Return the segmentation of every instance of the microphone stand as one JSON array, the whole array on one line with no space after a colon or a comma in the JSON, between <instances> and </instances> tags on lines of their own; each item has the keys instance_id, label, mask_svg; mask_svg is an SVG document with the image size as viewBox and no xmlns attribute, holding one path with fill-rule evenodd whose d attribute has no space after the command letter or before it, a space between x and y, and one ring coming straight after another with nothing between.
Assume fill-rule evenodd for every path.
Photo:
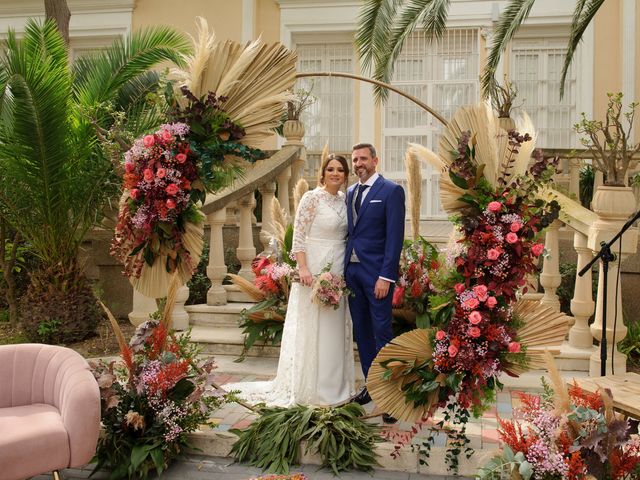
<instances>
[{"instance_id":1,"label":"microphone stand","mask_svg":"<svg viewBox=\"0 0 640 480\"><path fill-rule=\"evenodd\" d=\"M607 322L607 308L608 286L608 274L609 262L615 260L615 255L611 252L611 247L640 217L640 211L638 211L631 219L627 221L617 234L608 242L601 242L601 248L598 254L586 265L580 271L577 275L582 276L588 271L599 258L602 262L603 280L602 317L602 335L600 343L600 353L601 367L600 372L601 376L606 376L607 346L607 338L606 334Z\"/></svg>"}]
</instances>

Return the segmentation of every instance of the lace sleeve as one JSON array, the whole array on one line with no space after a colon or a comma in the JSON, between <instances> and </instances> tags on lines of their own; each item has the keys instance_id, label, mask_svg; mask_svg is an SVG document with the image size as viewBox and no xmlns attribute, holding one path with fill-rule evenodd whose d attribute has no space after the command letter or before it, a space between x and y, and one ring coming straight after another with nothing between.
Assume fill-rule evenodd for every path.
<instances>
[{"instance_id":1,"label":"lace sleeve","mask_svg":"<svg viewBox=\"0 0 640 480\"><path fill-rule=\"evenodd\" d=\"M319 199L313 190L305 193L301 199L295 216L292 249L292 253L302 252L306 252L306 238L315 217L317 210Z\"/></svg>"}]
</instances>

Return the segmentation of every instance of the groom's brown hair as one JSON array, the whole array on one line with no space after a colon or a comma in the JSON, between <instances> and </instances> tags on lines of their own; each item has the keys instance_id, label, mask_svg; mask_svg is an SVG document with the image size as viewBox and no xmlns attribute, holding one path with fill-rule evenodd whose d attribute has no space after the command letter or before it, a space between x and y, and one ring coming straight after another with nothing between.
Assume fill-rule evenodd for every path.
<instances>
[{"instance_id":1,"label":"groom's brown hair","mask_svg":"<svg viewBox=\"0 0 640 480\"><path fill-rule=\"evenodd\" d=\"M359 144L355 144L352 148L352 152L359 149L363 149L365 148L369 149L370 153L372 157L373 158L377 157L376 149L375 148L372 144L368 143L357 143Z\"/></svg>"}]
</instances>

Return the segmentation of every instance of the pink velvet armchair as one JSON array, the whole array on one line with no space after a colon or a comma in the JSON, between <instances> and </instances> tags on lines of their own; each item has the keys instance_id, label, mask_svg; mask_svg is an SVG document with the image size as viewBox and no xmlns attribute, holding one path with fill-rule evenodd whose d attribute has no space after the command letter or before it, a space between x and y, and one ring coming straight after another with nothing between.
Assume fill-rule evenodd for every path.
<instances>
[{"instance_id":1,"label":"pink velvet armchair","mask_svg":"<svg viewBox=\"0 0 640 480\"><path fill-rule=\"evenodd\" d=\"M57 479L59 469L81 466L89 462L94 454L100 429L100 395L97 383L83 357L71 349L43 344L0 345L0 480L16 480L52 471Z\"/></svg>"}]
</instances>

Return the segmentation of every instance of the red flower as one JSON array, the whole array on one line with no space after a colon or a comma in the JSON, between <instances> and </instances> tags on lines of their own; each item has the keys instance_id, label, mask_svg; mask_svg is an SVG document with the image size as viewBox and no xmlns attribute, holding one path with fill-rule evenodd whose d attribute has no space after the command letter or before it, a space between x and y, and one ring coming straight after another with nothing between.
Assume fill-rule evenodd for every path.
<instances>
[{"instance_id":1,"label":"red flower","mask_svg":"<svg viewBox=\"0 0 640 480\"><path fill-rule=\"evenodd\" d=\"M176 208L176 204L175 200L171 199L167 199L166 202L166 207L169 209L174 209Z\"/></svg>"},{"instance_id":2,"label":"red flower","mask_svg":"<svg viewBox=\"0 0 640 480\"><path fill-rule=\"evenodd\" d=\"M179 191L179 186L174 183L170 183L165 189L166 193L170 195L176 195Z\"/></svg>"},{"instance_id":3,"label":"red flower","mask_svg":"<svg viewBox=\"0 0 640 480\"><path fill-rule=\"evenodd\" d=\"M404 301L404 295L405 291L404 287L398 286L396 286L393 294L392 305L395 307L399 307L403 305Z\"/></svg>"},{"instance_id":4,"label":"red flower","mask_svg":"<svg viewBox=\"0 0 640 480\"><path fill-rule=\"evenodd\" d=\"M446 333L442 330L438 330L435 335L436 340L441 341L445 339L446 335Z\"/></svg>"},{"instance_id":5,"label":"red flower","mask_svg":"<svg viewBox=\"0 0 640 480\"><path fill-rule=\"evenodd\" d=\"M537 257L537 256L541 255L544 250L544 244L540 243L535 243L531 248L532 253Z\"/></svg>"},{"instance_id":6,"label":"red flower","mask_svg":"<svg viewBox=\"0 0 640 480\"><path fill-rule=\"evenodd\" d=\"M487 251L487 258L490 260L497 260L499 257L501 253L501 251L500 250L496 248L492 248Z\"/></svg>"},{"instance_id":7,"label":"red flower","mask_svg":"<svg viewBox=\"0 0 640 480\"><path fill-rule=\"evenodd\" d=\"M497 303L497 299L493 296L491 296L487 298L486 305L491 309L495 307Z\"/></svg>"},{"instance_id":8,"label":"red flower","mask_svg":"<svg viewBox=\"0 0 640 480\"><path fill-rule=\"evenodd\" d=\"M413 297L418 297L421 295L422 291L422 287L418 281L419 280L414 280L411 286L411 290L410 292Z\"/></svg>"},{"instance_id":9,"label":"red flower","mask_svg":"<svg viewBox=\"0 0 640 480\"><path fill-rule=\"evenodd\" d=\"M459 350L456 346L452 344L448 348L448 353L451 358L453 358L457 355Z\"/></svg>"},{"instance_id":10,"label":"red flower","mask_svg":"<svg viewBox=\"0 0 640 480\"><path fill-rule=\"evenodd\" d=\"M176 161L181 164L186 163L184 162L188 159L187 158L186 154L182 153L180 153L176 155Z\"/></svg>"},{"instance_id":11,"label":"red flower","mask_svg":"<svg viewBox=\"0 0 640 480\"><path fill-rule=\"evenodd\" d=\"M143 145L148 148L154 145L155 143L155 139L154 135L145 135L143 139Z\"/></svg>"},{"instance_id":12,"label":"red flower","mask_svg":"<svg viewBox=\"0 0 640 480\"><path fill-rule=\"evenodd\" d=\"M473 326L475 327L470 327L468 331L469 336L473 338L477 338L481 335L481 331L480 328Z\"/></svg>"},{"instance_id":13,"label":"red flower","mask_svg":"<svg viewBox=\"0 0 640 480\"><path fill-rule=\"evenodd\" d=\"M512 244L517 242L518 241L518 237L516 233L510 232L506 235L506 237L505 238L508 243Z\"/></svg>"},{"instance_id":14,"label":"red flower","mask_svg":"<svg viewBox=\"0 0 640 480\"><path fill-rule=\"evenodd\" d=\"M151 169L147 168L148 169L145 169L143 173L145 181L148 183L149 183L153 182L154 178L154 175Z\"/></svg>"},{"instance_id":15,"label":"red flower","mask_svg":"<svg viewBox=\"0 0 640 480\"><path fill-rule=\"evenodd\" d=\"M474 325L475 325L479 324L482 320L482 316L481 316L480 312L473 310L469 315L469 322Z\"/></svg>"},{"instance_id":16,"label":"red flower","mask_svg":"<svg viewBox=\"0 0 640 480\"><path fill-rule=\"evenodd\" d=\"M499 212L502 208L502 204L500 202L496 201L493 201L489 203L487 207L489 211L495 213Z\"/></svg>"},{"instance_id":17,"label":"red flower","mask_svg":"<svg viewBox=\"0 0 640 480\"><path fill-rule=\"evenodd\" d=\"M464 292L466 288L464 284L462 283L456 283L454 287L455 292L459 295L463 293Z\"/></svg>"},{"instance_id":18,"label":"red flower","mask_svg":"<svg viewBox=\"0 0 640 480\"><path fill-rule=\"evenodd\" d=\"M508 351L511 353L518 353L521 351L521 347L520 343L516 342L510 342L508 346Z\"/></svg>"}]
</instances>

